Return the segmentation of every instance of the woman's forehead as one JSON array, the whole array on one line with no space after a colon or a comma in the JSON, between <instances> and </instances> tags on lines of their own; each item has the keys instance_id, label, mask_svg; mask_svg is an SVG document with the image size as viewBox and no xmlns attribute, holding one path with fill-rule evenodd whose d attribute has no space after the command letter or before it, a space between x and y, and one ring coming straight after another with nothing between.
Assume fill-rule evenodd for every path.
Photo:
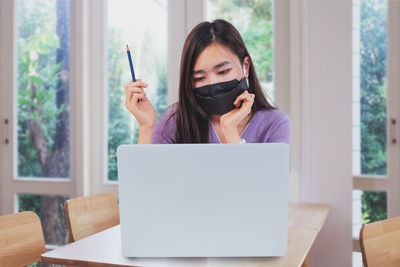
<instances>
[{"instance_id":1,"label":"woman's forehead","mask_svg":"<svg viewBox=\"0 0 400 267\"><path fill-rule=\"evenodd\" d=\"M214 67L216 65L224 61L229 61L232 65L240 63L238 58L228 47L221 45L217 43L213 43L206 47L199 55L195 63L194 67L195 71L197 69L210 69Z\"/></svg>"}]
</instances>

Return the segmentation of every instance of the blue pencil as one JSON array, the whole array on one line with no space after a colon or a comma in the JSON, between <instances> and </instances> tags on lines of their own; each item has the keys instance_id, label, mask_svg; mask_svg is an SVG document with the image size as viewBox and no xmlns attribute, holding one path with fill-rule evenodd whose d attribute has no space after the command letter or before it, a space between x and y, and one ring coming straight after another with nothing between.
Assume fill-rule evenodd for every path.
<instances>
[{"instance_id":1,"label":"blue pencil","mask_svg":"<svg viewBox=\"0 0 400 267\"><path fill-rule=\"evenodd\" d=\"M135 75L134 71L131 57L130 50L127 44L126 46L127 52L130 68L132 78L132 82L135 82L136 81L135 76Z\"/></svg>"}]
</instances>

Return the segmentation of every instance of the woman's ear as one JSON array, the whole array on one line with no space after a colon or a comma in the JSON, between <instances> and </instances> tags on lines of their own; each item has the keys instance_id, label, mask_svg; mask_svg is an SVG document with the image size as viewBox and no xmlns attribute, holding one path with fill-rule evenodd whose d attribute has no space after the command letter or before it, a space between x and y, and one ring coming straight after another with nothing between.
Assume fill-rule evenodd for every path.
<instances>
[{"instance_id":1,"label":"woman's ear","mask_svg":"<svg viewBox=\"0 0 400 267\"><path fill-rule=\"evenodd\" d=\"M247 77L248 77L249 73L250 64L250 60L249 56L246 56L244 59L243 65L244 71L244 76Z\"/></svg>"},{"instance_id":2,"label":"woman's ear","mask_svg":"<svg viewBox=\"0 0 400 267\"><path fill-rule=\"evenodd\" d=\"M243 73L246 80L247 88L249 88L249 78L248 80L249 73L249 69L250 65L249 60L250 62L249 56L246 56L243 63Z\"/></svg>"}]
</instances>

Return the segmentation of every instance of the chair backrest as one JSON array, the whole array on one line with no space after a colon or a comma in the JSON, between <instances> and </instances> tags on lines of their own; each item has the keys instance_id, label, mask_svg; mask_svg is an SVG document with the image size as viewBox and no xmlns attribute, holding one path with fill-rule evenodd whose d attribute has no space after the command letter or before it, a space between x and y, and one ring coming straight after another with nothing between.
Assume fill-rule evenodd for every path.
<instances>
[{"instance_id":1,"label":"chair backrest","mask_svg":"<svg viewBox=\"0 0 400 267\"><path fill-rule=\"evenodd\" d=\"M400 266L400 217L395 218L389 219L364 225L360 232L360 243L363 259L364 267L387 266Z\"/></svg>"},{"instance_id":2,"label":"chair backrest","mask_svg":"<svg viewBox=\"0 0 400 267\"><path fill-rule=\"evenodd\" d=\"M0 266L25 266L40 261L42 253L46 251L41 223L39 217L33 212L27 211L14 214L2 216L0 218Z\"/></svg>"},{"instance_id":3,"label":"chair backrest","mask_svg":"<svg viewBox=\"0 0 400 267\"><path fill-rule=\"evenodd\" d=\"M69 233L69 242L74 242L91 235L117 225L119 224L119 211L117 199L114 194L99 194L92 196L72 199L66 202L65 210Z\"/></svg>"}]
</instances>

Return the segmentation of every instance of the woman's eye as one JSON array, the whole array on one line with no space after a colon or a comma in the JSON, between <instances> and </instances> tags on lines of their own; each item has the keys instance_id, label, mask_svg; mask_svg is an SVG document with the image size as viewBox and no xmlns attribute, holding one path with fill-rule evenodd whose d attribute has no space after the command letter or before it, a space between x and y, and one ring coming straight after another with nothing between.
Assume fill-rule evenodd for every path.
<instances>
[{"instance_id":1,"label":"woman's eye","mask_svg":"<svg viewBox=\"0 0 400 267\"><path fill-rule=\"evenodd\" d=\"M222 74L222 75L227 73L231 70L230 69L226 69L226 70L221 71L217 74Z\"/></svg>"},{"instance_id":2,"label":"woman's eye","mask_svg":"<svg viewBox=\"0 0 400 267\"><path fill-rule=\"evenodd\" d=\"M204 79L204 77L200 77L198 78L194 78L194 80L195 82L200 81Z\"/></svg>"}]
</instances>

